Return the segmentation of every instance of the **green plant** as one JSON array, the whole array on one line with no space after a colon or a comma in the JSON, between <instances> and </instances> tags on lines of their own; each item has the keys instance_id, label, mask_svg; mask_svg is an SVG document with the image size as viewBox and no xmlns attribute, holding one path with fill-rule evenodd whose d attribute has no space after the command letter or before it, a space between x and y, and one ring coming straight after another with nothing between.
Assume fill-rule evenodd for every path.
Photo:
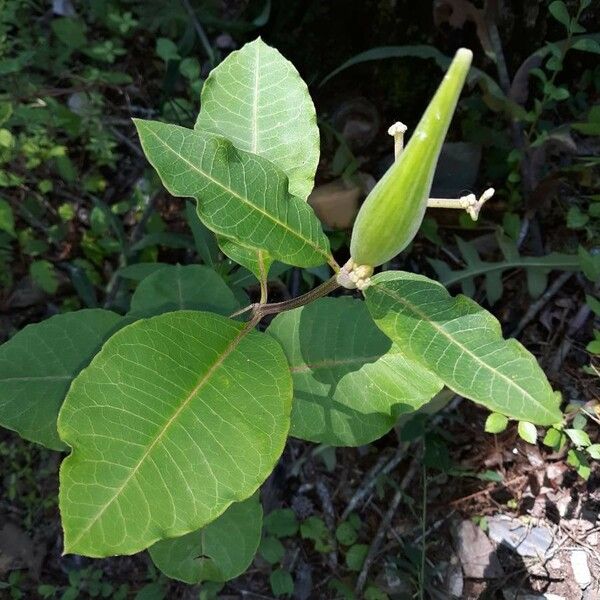
<instances>
[{"instance_id":1,"label":"green plant","mask_svg":"<svg viewBox=\"0 0 600 600\"><path fill-rule=\"evenodd\" d=\"M436 164L453 114L472 60L472 52L462 48L457 53L445 77L444 82L439 88L418 125L407 148L403 150L393 165L377 184L364 203L354 223L350 248L351 258L355 264L376 267L390 260L406 248L415 236L421 224L427 206Z\"/></svg>"},{"instance_id":2,"label":"green plant","mask_svg":"<svg viewBox=\"0 0 600 600\"><path fill-rule=\"evenodd\" d=\"M98 308L57 315L21 331L0 348L0 423L29 440L69 454L61 464L59 500L66 552L96 557L135 553L147 548L158 567L168 575L190 582L227 580L246 570L260 542L262 510L256 493L279 459L288 435L331 446L360 446L381 437L404 415L429 402L444 386L506 417L531 424L561 427L560 395L553 391L533 356L515 340L503 340L497 319L465 296L451 297L442 285L421 275L396 271L382 271L361 286L365 298L322 297L339 288L340 269L316 217L305 200L311 188L318 159L318 134L315 113L308 91L293 65L257 38L214 69L202 88L202 107L194 129L153 121L135 121L145 153L172 195L196 199L194 234L201 238L203 227L215 233L221 251L251 272L260 283L260 301L240 310L240 296L209 266L160 266L138 286L126 316ZM269 304L268 274L275 261L306 268L329 265L334 274L314 291L290 300ZM324 551L333 539L315 516L300 524L300 533ZM269 519L267 530L273 540L299 527L287 512ZM280 569L271 579L274 593L288 594L291 579ZM359 544L346 557L349 570L359 569L366 549ZM438 107L442 121L449 120L455 101ZM272 541L261 550L277 562L279 548ZM266 315L276 315L266 331L256 329ZM424 172L434 169L437 156L425 157ZM432 135L439 126L436 119L420 131ZM405 226L414 235L413 220Z\"/></svg>"}]
</instances>

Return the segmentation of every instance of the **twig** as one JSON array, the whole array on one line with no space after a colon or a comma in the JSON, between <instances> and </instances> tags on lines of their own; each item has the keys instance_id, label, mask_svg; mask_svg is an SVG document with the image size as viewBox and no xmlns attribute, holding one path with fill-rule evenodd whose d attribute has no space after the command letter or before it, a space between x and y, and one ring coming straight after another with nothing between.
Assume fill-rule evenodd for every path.
<instances>
[{"instance_id":1,"label":"twig","mask_svg":"<svg viewBox=\"0 0 600 600\"><path fill-rule=\"evenodd\" d=\"M572 272L564 272L553 282L537 301L531 304L529 308L516 327L510 334L510 337L516 337L531 321L568 280L572 276Z\"/></svg>"},{"instance_id":2,"label":"twig","mask_svg":"<svg viewBox=\"0 0 600 600\"><path fill-rule=\"evenodd\" d=\"M380 459L372 469L368 472L363 481L350 500L342 515L342 520L346 519L352 511L356 509L375 485L380 476L386 475L396 468L403 459L409 446L409 443L401 443L389 461L382 467L383 461ZM454 396L452 400L445 406L430 420L426 429L429 431L437 426L443 418L445 414L455 409L462 402L462 397L458 396Z\"/></svg>"},{"instance_id":3,"label":"twig","mask_svg":"<svg viewBox=\"0 0 600 600\"><path fill-rule=\"evenodd\" d=\"M330 494L328 488L322 480L318 480L315 486L315 488L323 509L324 520L331 534L331 539L332 549L329 555L329 562L331 569L335 570L337 568L338 562L337 546L335 534L335 513Z\"/></svg>"},{"instance_id":4,"label":"twig","mask_svg":"<svg viewBox=\"0 0 600 600\"><path fill-rule=\"evenodd\" d=\"M188 0L180 0L181 3L191 19L197 34L211 64L214 65L215 61L215 55L213 49L207 36L191 5Z\"/></svg>"},{"instance_id":5,"label":"twig","mask_svg":"<svg viewBox=\"0 0 600 600\"><path fill-rule=\"evenodd\" d=\"M516 242L517 249L520 249L528 234L530 225L530 215L525 214L521 222L521 226L519 232Z\"/></svg>"},{"instance_id":6,"label":"twig","mask_svg":"<svg viewBox=\"0 0 600 600\"><path fill-rule=\"evenodd\" d=\"M572 336L585 324L591 313L591 309L585 302L579 309L572 321L561 344L555 354L553 362L550 369L550 373L557 373L560 369L573 343Z\"/></svg>"},{"instance_id":7,"label":"twig","mask_svg":"<svg viewBox=\"0 0 600 600\"><path fill-rule=\"evenodd\" d=\"M389 474L402 461L405 456L408 444L404 443L399 445L391 459L386 463L380 460L376 464L365 477L362 483L357 489L348 503L341 517L343 521L348 518L349 514L359 506L363 500L371 490L380 476Z\"/></svg>"},{"instance_id":8,"label":"twig","mask_svg":"<svg viewBox=\"0 0 600 600\"><path fill-rule=\"evenodd\" d=\"M159 194L153 194L150 198L139 220L133 228L130 234L129 243L129 247L124 251L128 254L130 247L138 241L142 236L144 228L155 208L156 200ZM109 282L107 287L107 291L104 303L104 308L110 308L118 293L121 285L122 280L119 275L115 273ZM122 253L119 260L119 267L123 267L127 264L127 260L124 254Z\"/></svg>"},{"instance_id":9,"label":"twig","mask_svg":"<svg viewBox=\"0 0 600 600\"><path fill-rule=\"evenodd\" d=\"M153 213L156 205L156 201L158 197L158 193L154 193L149 199L139 220L133 228L131 232L130 239L131 246L141 239L145 226Z\"/></svg>"},{"instance_id":10,"label":"twig","mask_svg":"<svg viewBox=\"0 0 600 600\"><path fill-rule=\"evenodd\" d=\"M450 502L450 505L453 506L461 504L466 501L474 499L484 495L487 495L499 489L508 487L511 485L529 477L529 472L515 477L505 482L502 482L498 484L479 491Z\"/></svg>"},{"instance_id":11,"label":"twig","mask_svg":"<svg viewBox=\"0 0 600 600\"><path fill-rule=\"evenodd\" d=\"M420 453L413 457L408 469L397 490L380 524L366 557L361 571L357 579L355 588L355 592L360 595L366 583L370 568L373 564L378 553L382 542L391 524L393 518L402 500L405 491L412 481L420 467L421 457Z\"/></svg>"},{"instance_id":12,"label":"twig","mask_svg":"<svg viewBox=\"0 0 600 600\"><path fill-rule=\"evenodd\" d=\"M291 299L276 303L266 304L254 303L230 315L230 319L251 310L253 317L257 317L259 322L265 316L271 314L275 314L303 306L330 293L340 287L335 275L332 278L305 294Z\"/></svg>"},{"instance_id":13,"label":"twig","mask_svg":"<svg viewBox=\"0 0 600 600\"><path fill-rule=\"evenodd\" d=\"M382 453L378 458L377 462L370 469L362 478L362 482L353 495L348 503L341 517L344 521L360 502L364 494L362 490L364 490L368 482L376 479L388 459L388 454Z\"/></svg>"},{"instance_id":14,"label":"twig","mask_svg":"<svg viewBox=\"0 0 600 600\"><path fill-rule=\"evenodd\" d=\"M127 136L123 134L115 127L107 127L112 134L112 135L125 145L135 154L141 158L145 157L139 146L130 140Z\"/></svg>"},{"instance_id":15,"label":"twig","mask_svg":"<svg viewBox=\"0 0 600 600\"><path fill-rule=\"evenodd\" d=\"M260 286L260 304L266 304L268 300L268 270L266 267L264 260L264 251L258 249L258 261L257 259L259 270L260 276L259 280Z\"/></svg>"}]
</instances>

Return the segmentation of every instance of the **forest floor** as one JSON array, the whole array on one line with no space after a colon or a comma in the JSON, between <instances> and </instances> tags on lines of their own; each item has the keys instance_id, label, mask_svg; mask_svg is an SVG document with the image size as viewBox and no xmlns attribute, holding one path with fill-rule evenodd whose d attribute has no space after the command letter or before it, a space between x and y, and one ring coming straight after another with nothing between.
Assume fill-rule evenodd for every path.
<instances>
[{"instance_id":1,"label":"forest floor","mask_svg":"<svg viewBox=\"0 0 600 600\"><path fill-rule=\"evenodd\" d=\"M353 598L359 589L367 590L367 598L411 599L421 586L425 598L590 600L600 597L600 519L600 470L594 468L586 482L567 463L566 451L555 453L520 440L514 427L497 436L483 433L486 411L449 395L434 416L421 415L404 422L379 441L366 447L327 449L292 439L261 495L265 514L278 509L291 508L300 523L315 515L327 528L315 536L281 534L285 555L282 564L295 580L293 599ZM7 431L0 431L0 469L4 480L0 504L0 582L10 571L20 573L19 579L0 593L0 598L37 597L36 590L77 591L73 598L116 597L119 590L129 597L143 590L142 598L197 598L202 588L169 581L157 573L147 555L98 560L75 556L61 556L62 538L56 501L59 454L26 443ZM218 598L257 600L274 597L269 581L273 566L259 554L248 572L224 587ZM598 397L597 385L567 358L553 377L553 385L570 393L572 399ZM362 567L349 566L348 548L336 538L336 527L351 514L357 515L357 540L369 553ZM538 320L547 321L568 299L568 285L539 312ZM532 332L541 331L539 325L527 328L523 341L534 351L542 347ZM555 335L552 343L559 346L565 338ZM80 575L75 582L69 574L75 568Z\"/></svg>"}]
</instances>

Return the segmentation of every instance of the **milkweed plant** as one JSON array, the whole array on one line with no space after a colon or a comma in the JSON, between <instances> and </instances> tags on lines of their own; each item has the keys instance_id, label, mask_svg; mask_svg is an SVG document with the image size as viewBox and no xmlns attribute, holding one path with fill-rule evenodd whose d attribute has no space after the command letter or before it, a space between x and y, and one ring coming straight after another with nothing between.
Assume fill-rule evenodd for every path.
<instances>
[{"instance_id":1,"label":"milkweed plant","mask_svg":"<svg viewBox=\"0 0 600 600\"><path fill-rule=\"evenodd\" d=\"M307 202L319 159L319 136L315 110L307 89L294 66L258 38L224 60L209 76L202 89L200 113L193 129L151 120L134 120L143 150L167 190L174 196L194 199L198 220L215 234L222 253L251 272L261 285L260 301L241 309L238 298L215 271L203 265L168 266L150 275L137 287L126 315L96 308L57 315L25 328L0 347L0 424L27 439L65 454L60 469L59 504L66 552L95 557L132 554L147 549L158 568L169 576L190 583L228 580L242 573L252 561L260 540L262 513L258 492L282 453L288 436L332 446L358 446L374 441L390 431L400 416L417 410L446 388L491 410L490 429L501 430L511 418L524 427L561 426L560 395L553 390L533 355L514 339L503 339L499 321L470 298L450 295L441 284L422 275L395 270L373 271L401 252L415 236L428 206L461 207L474 218L494 190L457 199L429 198L436 163L471 62L471 51L459 49L405 149L402 142L406 127L398 122L389 129L395 140L396 159L362 204L353 228L348 262L338 266L318 219ZM282 302L269 302L267 280L273 261L304 268L329 265L332 278L305 295ZM265 331L257 328L266 315L275 315ZM340 287L356 292L327 297Z\"/></svg>"}]
</instances>

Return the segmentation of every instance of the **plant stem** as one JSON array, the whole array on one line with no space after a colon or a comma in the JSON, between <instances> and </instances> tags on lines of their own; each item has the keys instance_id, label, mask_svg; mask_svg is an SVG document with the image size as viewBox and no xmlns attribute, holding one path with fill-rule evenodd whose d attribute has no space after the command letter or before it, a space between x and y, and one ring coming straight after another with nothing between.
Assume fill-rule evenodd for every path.
<instances>
[{"instance_id":1,"label":"plant stem","mask_svg":"<svg viewBox=\"0 0 600 600\"><path fill-rule=\"evenodd\" d=\"M260 274L260 304L265 305L268 300L268 275L265 268L263 252L262 250L258 250L258 262Z\"/></svg>"},{"instance_id":2,"label":"plant stem","mask_svg":"<svg viewBox=\"0 0 600 600\"><path fill-rule=\"evenodd\" d=\"M260 314L261 318L269 314L275 314L303 306L317 299L327 295L336 289L340 287L335 275L316 288L302 295L292 299L276 303L261 305L255 305L252 312Z\"/></svg>"},{"instance_id":3,"label":"plant stem","mask_svg":"<svg viewBox=\"0 0 600 600\"><path fill-rule=\"evenodd\" d=\"M551 88L560 72L562 72L564 59L572 44L573 33L571 27L569 27L565 43L561 53L561 62L560 69L554 70L549 82L549 86L545 88L543 97L540 103L540 109L535 116L526 135L528 144L531 144L531 140L534 133L536 131L539 120L548 102L550 95L547 90ZM581 3L574 19L575 24L579 22L583 10L581 5Z\"/></svg>"},{"instance_id":4,"label":"plant stem","mask_svg":"<svg viewBox=\"0 0 600 600\"><path fill-rule=\"evenodd\" d=\"M208 38L189 1L190 0L179 0L188 14L194 26L194 28L210 62L211 66L215 66L215 54Z\"/></svg>"},{"instance_id":5,"label":"plant stem","mask_svg":"<svg viewBox=\"0 0 600 600\"><path fill-rule=\"evenodd\" d=\"M252 312L251 320L256 324L265 316L271 314L275 314L303 306L312 302L317 299L327 295L336 289L340 287L335 275L316 288L302 295L292 299L272 304L257 303L251 304L242 309L231 314L230 319L250 311Z\"/></svg>"}]
</instances>

